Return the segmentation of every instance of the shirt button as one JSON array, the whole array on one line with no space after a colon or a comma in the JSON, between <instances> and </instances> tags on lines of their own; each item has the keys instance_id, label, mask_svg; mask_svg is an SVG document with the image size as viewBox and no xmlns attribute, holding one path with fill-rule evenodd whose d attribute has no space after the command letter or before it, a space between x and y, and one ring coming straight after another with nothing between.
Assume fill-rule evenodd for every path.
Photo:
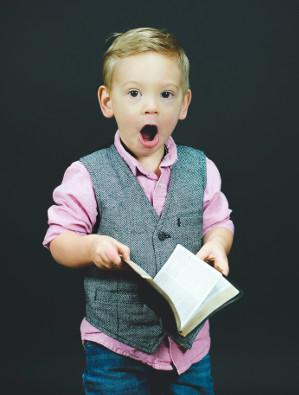
<instances>
[{"instance_id":1,"label":"shirt button","mask_svg":"<svg viewBox=\"0 0 299 395\"><path fill-rule=\"evenodd\" d=\"M162 187L162 183L160 182L158 182L158 186L159 188Z\"/></svg>"},{"instance_id":2,"label":"shirt button","mask_svg":"<svg viewBox=\"0 0 299 395\"><path fill-rule=\"evenodd\" d=\"M164 241L166 239L171 237L171 236L163 232L161 232L158 234L158 238L160 241Z\"/></svg>"}]
</instances>

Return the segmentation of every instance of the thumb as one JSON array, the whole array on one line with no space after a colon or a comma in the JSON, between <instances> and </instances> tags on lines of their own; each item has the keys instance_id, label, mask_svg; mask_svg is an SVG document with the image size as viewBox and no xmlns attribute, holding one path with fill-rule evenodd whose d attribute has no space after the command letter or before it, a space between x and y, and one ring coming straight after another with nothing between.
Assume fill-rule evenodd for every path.
<instances>
[{"instance_id":1,"label":"thumb","mask_svg":"<svg viewBox=\"0 0 299 395\"><path fill-rule=\"evenodd\" d=\"M119 242L117 242L118 253L122 256L124 260L130 260L130 248L127 246Z\"/></svg>"},{"instance_id":2,"label":"thumb","mask_svg":"<svg viewBox=\"0 0 299 395\"><path fill-rule=\"evenodd\" d=\"M207 248L206 249L204 245L197 253L196 256L202 260L204 260L204 262L207 258L211 259L212 257L210 256L210 252Z\"/></svg>"}]
</instances>

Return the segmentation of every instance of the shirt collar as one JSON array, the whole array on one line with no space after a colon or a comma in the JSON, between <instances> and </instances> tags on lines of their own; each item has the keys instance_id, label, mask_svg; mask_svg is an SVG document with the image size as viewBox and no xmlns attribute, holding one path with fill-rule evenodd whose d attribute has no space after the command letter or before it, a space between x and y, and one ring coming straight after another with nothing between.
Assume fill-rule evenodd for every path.
<instances>
[{"instance_id":1,"label":"shirt collar","mask_svg":"<svg viewBox=\"0 0 299 395\"><path fill-rule=\"evenodd\" d=\"M156 179L158 178L155 173L150 172L143 167L135 157L134 157L126 150L121 142L119 131L117 131L114 138L114 144L119 154L128 166L134 175L137 176L138 172L139 172L150 178ZM165 144L167 152L161 161L160 168L164 167L169 167L173 165L177 160L177 148L175 143L171 135Z\"/></svg>"}]
</instances>

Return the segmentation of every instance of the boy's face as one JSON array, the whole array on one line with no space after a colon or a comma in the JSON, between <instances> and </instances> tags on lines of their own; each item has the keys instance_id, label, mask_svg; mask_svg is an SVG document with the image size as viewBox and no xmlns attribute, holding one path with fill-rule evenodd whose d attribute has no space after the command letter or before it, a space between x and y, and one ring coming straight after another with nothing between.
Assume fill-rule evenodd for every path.
<instances>
[{"instance_id":1,"label":"boy's face","mask_svg":"<svg viewBox=\"0 0 299 395\"><path fill-rule=\"evenodd\" d=\"M181 71L177 63L177 59L154 52L145 52L145 53L127 57L119 60L114 71L112 86L110 91L102 85L99 90L99 100L103 114L107 117L115 116L121 139L124 144L139 161L146 157L162 158L164 151L164 145L172 133L179 119L185 119L191 98L191 91L183 96Z\"/></svg>"}]
</instances>

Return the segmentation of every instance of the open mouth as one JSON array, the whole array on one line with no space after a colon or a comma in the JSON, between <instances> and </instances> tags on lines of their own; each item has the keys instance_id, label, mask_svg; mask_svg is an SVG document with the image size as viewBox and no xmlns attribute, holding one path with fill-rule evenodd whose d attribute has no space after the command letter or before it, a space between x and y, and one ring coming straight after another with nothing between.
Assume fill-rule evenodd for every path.
<instances>
[{"instance_id":1,"label":"open mouth","mask_svg":"<svg viewBox=\"0 0 299 395\"><path fill-rule=\"evenodd\" d=\"M158 132L157 126L155 125L145 125L141 130L140 132L142 136L143 140L148 141L153 141L155 137Z\"/></svg>"},{"instance_id":2,"label":"open mouth","mask_svg":"<svg viewBox=\"0 0 299 395\"><path fill-rule=\"evenodd\" d=\"M139 134L139 140L142 146L149 149L156 147L158 145L159 141L158 127L155 125L151 125L149 124L144 126L141 130Z\"/></svg>"}]
</instances>

